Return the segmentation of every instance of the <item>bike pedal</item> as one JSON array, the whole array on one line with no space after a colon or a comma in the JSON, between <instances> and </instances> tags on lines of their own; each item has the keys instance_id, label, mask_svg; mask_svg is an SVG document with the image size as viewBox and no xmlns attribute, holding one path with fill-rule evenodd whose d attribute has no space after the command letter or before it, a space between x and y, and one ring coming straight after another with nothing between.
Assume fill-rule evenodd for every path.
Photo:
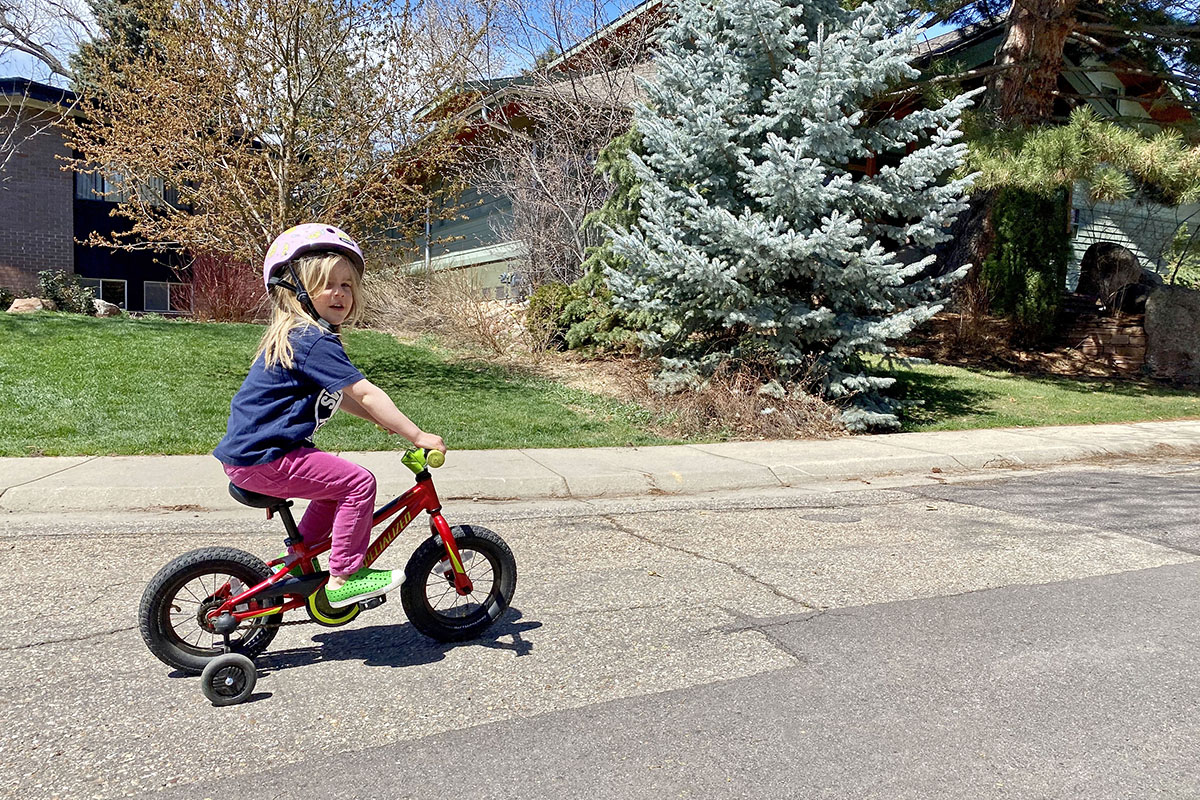
<instances>
[{"instance_id":1,"label":"bike pedal","mask_svg":"<svg viewBox=\"0 0 1200 800\"><path fill-rule=\"evenodd\" d=\"M369 610L382 605L387 599L387 595L382 595L361 601L357 604L361 610Z\"/></svg>"}]
</instances>

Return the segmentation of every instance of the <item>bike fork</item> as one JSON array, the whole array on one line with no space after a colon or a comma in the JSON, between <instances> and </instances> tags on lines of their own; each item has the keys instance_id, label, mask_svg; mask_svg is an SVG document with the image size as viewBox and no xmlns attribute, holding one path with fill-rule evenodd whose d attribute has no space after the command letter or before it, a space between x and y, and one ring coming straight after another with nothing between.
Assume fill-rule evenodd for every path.
<instances>
[{"instance_id":1,"label":"bike fork","mask_svg":"<svg viewBox=\"0 0 1200 800\"><path fill-rule=\"evenodd\" d=\"M466 573L452 532L444 517L439 513L433 513L431 521L431 526L436 534L440 536L454 575L454 585L457 593L461 596L469 595L473 590L473 585Z\"/></svg>"}]
</instances>

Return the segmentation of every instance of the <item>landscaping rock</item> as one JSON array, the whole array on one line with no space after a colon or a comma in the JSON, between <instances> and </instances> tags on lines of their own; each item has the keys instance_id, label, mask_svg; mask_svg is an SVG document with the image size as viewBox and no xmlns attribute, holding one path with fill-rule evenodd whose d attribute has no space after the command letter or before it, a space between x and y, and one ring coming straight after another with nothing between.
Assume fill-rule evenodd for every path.
<instances>
[{"instance_id":1,"label":"landscaping rock","mask_svg":"<svg viewBox=\"0 0 1200 800\"><path fill-rule=\"evenodd\" d=\"M97 298L93 298L92 302L95 310L95 316L100 317L109 317L120 316L123 312L119 306Z\"/></svg>"},{"instance_id":2,"label":"landscaping rock","mask_svg":"<svg viewBox=\"0 0 1200 800\"><path fill-rule=\"evenodd\" d=\"M1165 285L1154 290L1146 301L1145 329L1147 336L1146 364L1154 376L1189 383L1200 383L1200 292L1180 286Z\"/></svg>"},{"instance_id":3,"label":"landscaping rock","mask_svg":"<svg viewBox=\"0 0 1200 800\"><path fill-rule=\"evenodd\" d=\"M1146 282L1127 284L1116 291L1109 305L1111 310L1134 315L1144 314L1147 298L1157 289L1155 285Z\"/></svg>"},{"instance_id":4,"label":"landscaping rock","mask_svg":"<svg viewBox=\"0 0 1200 800\"><path fill-rule=\"evenodd\" d=\"M1143 282L1143 270L1136 256L1128 249L1118 244L1110 242L1098 242L1089 247L1081 262L1079 280L1076 289L1077 293L1098 298L1105 307L1113 307L1114 294L1129 284L1138 284Z\"/></svg>"},{"instance_id":5,"label":"landscaping rock","mask_svg":"<svg viewBox=\"0 0 1200 800\"><path fill-rule=\"evenodd\" d=\"M20 298L13 301L8 309L8 313L32 313L40 311L56 311L58 306L52 301L47 299L37 298Z\"/></svg>"}]
</instances>

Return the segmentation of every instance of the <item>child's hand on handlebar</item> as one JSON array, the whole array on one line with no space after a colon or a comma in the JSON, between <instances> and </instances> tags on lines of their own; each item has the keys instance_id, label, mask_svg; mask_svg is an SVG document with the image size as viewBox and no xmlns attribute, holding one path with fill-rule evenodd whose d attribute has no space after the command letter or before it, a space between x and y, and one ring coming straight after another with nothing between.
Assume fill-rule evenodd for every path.
<instances>
[{"instance_id":1,"label":"child's hand on handlebar","mask_svg":"<svg viewBox=\"0 0 1200 800\"><path fill-rule=\"evenodd\" d=\"M442 437L435 434L421 432L412 440L414 445L418 448L440 451L443 455L448 451Z\"/></svg>"}]
</instances>

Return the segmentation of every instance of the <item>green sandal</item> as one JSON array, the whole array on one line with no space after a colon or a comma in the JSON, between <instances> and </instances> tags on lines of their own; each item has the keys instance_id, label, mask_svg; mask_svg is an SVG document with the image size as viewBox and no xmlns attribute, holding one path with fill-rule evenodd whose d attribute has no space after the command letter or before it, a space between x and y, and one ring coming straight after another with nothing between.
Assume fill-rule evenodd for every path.
<instances>
[{"instance_id":1,"label":"green sandal","mask_svg":"<svg viewBox=\"0 0 1200 800\"><path fill-rule=\"evenodd\" d=\"M349 577L343 585L336 589L324 589L331 608L342 608L364 600L383 595L397 588L404 582L405 576L402 570L380 570L364 567Z\"/></svg>"}]
</instances>

